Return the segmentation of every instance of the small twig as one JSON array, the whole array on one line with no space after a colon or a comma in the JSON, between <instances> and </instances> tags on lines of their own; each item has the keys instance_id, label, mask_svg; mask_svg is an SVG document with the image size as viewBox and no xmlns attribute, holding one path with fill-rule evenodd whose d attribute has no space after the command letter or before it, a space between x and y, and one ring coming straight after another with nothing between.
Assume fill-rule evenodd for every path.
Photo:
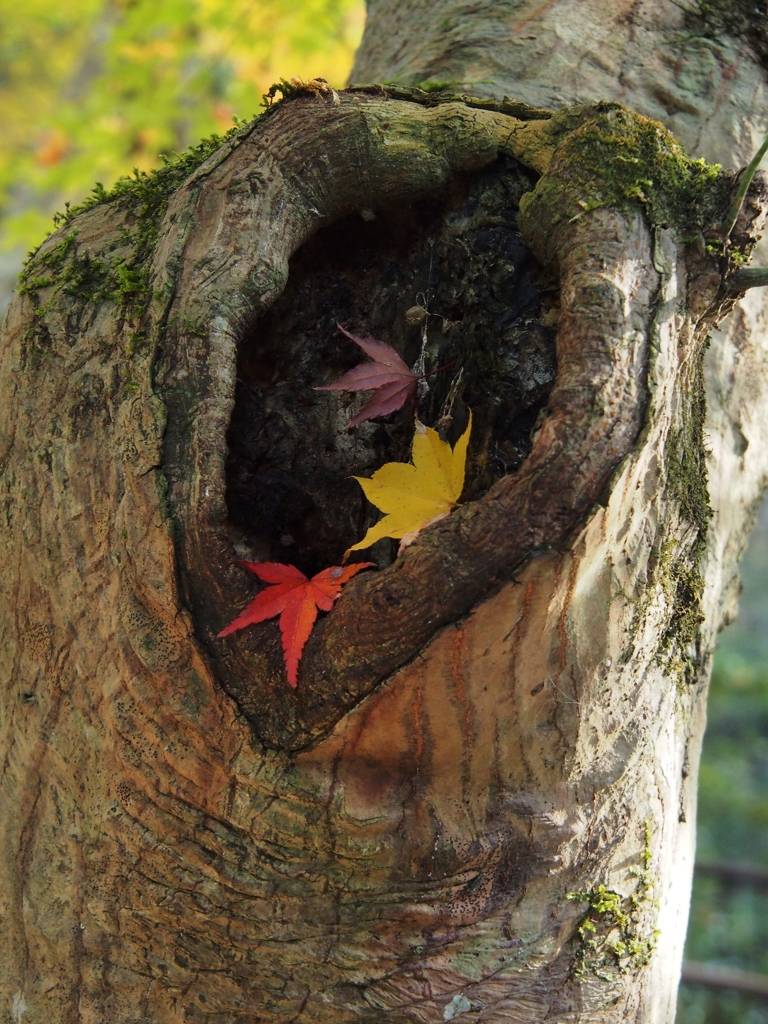
<instances>
[{"instance_id":1,"label":"small twig","mask_svg":"<svg viewBox=\"0 0 768 1024\"><path fill-rule=\"evenodd\" d=\"M768 267L741 267L734 271L730 278L730 282L736 290L744 291L754 287L768 286Z\"/></svg>"},{"instance_id":2,"label":"small twig","mask_svg":"<svg viewBox=\"0 0 768 1024\"><path fill-rule=\"evenodd\" d=\"M411 368L411 372L415 375L418 382L417 386L419 399L421 399L430 391L429 386L425 379L426 375L425 368L426 349L428 340L427 327L427 318L425 317L423 325L421 350L419 356L414 364Z\"/></svg>"},{"instance_id":3,"label":"small twig","mask_svg":"<svg viewBox=\"0 0 768 1024\"><path fill-rule=\"evenodd\" d=\"M753 886L768 887L768 867L760 864L732 861L697 861L695 865L695 874L708 874L715 875L730 883Z\"/></svg>"},{"instance_id":4,"label":"small twig","mask_svg":"<svg viewBox=\"0 0 768 1024\"><path fill-rule=\"evenodd\" d=\"M453 407L459 394L463 377L463 366L459 368L451 382L448 393L443 403L438 422L444 424L446 431L452 417ZM446 367L456 363L458 359L454 359L452 363L446 364ZM447 425L445 421L448 421Z\"/></svg>"},{"instance_id":5,"label":"small twig","mask_svg":"<svg viewBox=\"0 0 768 1024\"><path fill-rule=\"evenodd\" d=\"M718 989L730 989L744 994L760 996L768 999L768 976L718 964L689 961L684 961L682 971L682 982L690 984L699 984Z\"/></svg>"},{"instance_id":6,"label":"small twig","mask_svg":"<svg viewBox=\"0 0 768 1024\"><path fill-rule=\"evenodd\" d=\"M723 225L723 237L727 241L735 225L742 207L747 191L762 160L768 150L768 134L763 143L743 173L737 191Z\"/></svg>"},{"instance_id":7,"label":"small twig","mask_svg":"<svg viewBox=\"0 0 768 1024\"><path fill-rule=\"evenodd\" d=\"M427 315L424 319L422 331L422 343L419 357L412 368L412 372L416 375L418 382L417 386L419 400L429 393L429 385L426 380L425 367L426 350L428 341L428 327L429 305L431 294L432 266L434 239L430 237L429 242L430 255L427 288L424 298L423 307Z\"/></svg>"},{"instance_id":8,"label":"small twig","mask_svg":"<svg viewBox=\"0 0 768 1024\"><path fill-rule=\"evenodd\" d=\"M443 371L456 363L459 357L442 366L438 367L426 372L416 379L420 380L435 374Z\"/></svg>"}]
</instances>

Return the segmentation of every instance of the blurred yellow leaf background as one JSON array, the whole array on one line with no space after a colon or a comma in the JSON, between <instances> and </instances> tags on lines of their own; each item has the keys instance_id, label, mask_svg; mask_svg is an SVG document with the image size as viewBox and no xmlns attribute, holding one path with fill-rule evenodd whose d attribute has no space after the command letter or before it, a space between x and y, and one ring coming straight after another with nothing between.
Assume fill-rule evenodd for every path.
<instances>
[{"instance_id":1,"label":"blurred yellow leaf background","mask_svg":"<svg viewBox=\"0 0 768 1024\"><path fill-rule=\"evenodd\" d=\"M78 203L98 180L108 187L120 176L159 165L161 154L177 152L205 136L231 128L234 117L249 119L260 110L262 94L278 79L323 77L337 87L345 84L364 25L364 0L66 0L0 0L0 249L13 251L38 245L51 227L51 215L67 201Z\"/></svg>"}]
</instances>

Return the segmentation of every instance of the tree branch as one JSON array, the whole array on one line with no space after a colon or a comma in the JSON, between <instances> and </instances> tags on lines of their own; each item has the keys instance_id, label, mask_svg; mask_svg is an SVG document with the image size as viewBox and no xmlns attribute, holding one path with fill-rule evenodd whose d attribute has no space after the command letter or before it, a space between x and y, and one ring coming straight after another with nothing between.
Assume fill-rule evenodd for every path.
<instances>
[{"instance_id":1,"label":"tree branch","mask_svg":"<svg viewBox=\"0 0 768 1024\"><path fill-rule=\"evenodd\" d=\"M768 868L762 865L730 861L697 861L695 865L695 874L711 874L729 882L746 885L752 885L768 887Z\"/></svg>"},{"instance_id":2,"label":"tree branch","mask_svg":"<svg viewBox=\"0 0 768 1024\"><path fill-rule=\"evenodd\" d=\"M768 999L768 976L763 975L717 964L692 961L683 961L681 981L688 984L697 984L718 989L730 989L746 995L754 995Z\"/></svg>"},{"instance_id":3,"label":"tree branch","mask_svg":"<svg viewBox=\"0 0 768 1024\"><path fill-rule=\"evenodd\" d=\"M756 287L768 286L768 268L764 267L743 267L737 269L730 278L730 282L733 288L738 291L744 291Z\"/></svg>"}]
</instances>

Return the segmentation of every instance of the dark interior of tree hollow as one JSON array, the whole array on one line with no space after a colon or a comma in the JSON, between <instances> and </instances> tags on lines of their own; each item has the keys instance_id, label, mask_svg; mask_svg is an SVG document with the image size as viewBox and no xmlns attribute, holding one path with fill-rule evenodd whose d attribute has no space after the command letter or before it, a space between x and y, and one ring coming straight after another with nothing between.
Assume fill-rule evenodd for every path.
<instances>
[{"instance_id":1,"label":"dark interior of tree hollow","mask_svg":"<svg viewBox=\"0 0 768 1024\"><path fill-rule=\"evenodd\" d=\"M308 574L334 564L380 515L367 501L353 476L369 476L387 461L409 461L415 416L454 444L472 409L473 421L463 502L479 497L501 476L516 471L530 452L534 430L554 379L558 297L553 279L535 263L516 228L520 196L534 186L533 176L507 157L480 174L455 180L442 194L400 209L351 215L318 232L291 259L287 286L275 305L243 337L239 353L235 407L228 434L227 501L232 542L241 557L292 563ZM421 353L425 323L427 392L387 417L348 429L348 421L370 395L315 391L367 358L336 326L388 342L412 367ZM385 539L359 555L386 567L395 557L397 543Z\"/></svg>"}]
</instances>

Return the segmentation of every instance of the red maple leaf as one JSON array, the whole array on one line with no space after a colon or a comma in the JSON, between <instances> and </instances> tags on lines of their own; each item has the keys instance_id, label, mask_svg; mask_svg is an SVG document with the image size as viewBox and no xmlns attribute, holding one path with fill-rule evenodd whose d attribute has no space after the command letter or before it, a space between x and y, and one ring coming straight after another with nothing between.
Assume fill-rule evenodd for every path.
<instances>
[{"instance_id":1,"label":"red maple leaf","mask_svg":"<svg viewBox=\"0 0 768 1024\"><path fill-rule=\"evenodd\" d=\"M373 417L385 415L400 408L416 388L417 379L393 347L371 337L357 337L338 325L343 334L362 348L372 361L362 363L352 369L331 385L318 387L314 390L334 390L351 391L374 390L374 394L350 420L349 426L355 426Z\"/></svg>"},{"instance_id":2,"label":"red maple leaf","mask_svg":"<svg viewBox=\"0 0 768 1024\"><path fill-rule=\"evenodd\" d=\"M294 566L268 562L251 562L238 560L240 564L271 585L259 593L235 619L219 633L217 637L223 637L247 626L280 615L280 629L289 685L296 689L298 666L304 646L311 633L319 609L329 611L340 594L342 586L361 570L375 564L370 562L327 568L309 579Z\"/></svg>"}]
</instances>

